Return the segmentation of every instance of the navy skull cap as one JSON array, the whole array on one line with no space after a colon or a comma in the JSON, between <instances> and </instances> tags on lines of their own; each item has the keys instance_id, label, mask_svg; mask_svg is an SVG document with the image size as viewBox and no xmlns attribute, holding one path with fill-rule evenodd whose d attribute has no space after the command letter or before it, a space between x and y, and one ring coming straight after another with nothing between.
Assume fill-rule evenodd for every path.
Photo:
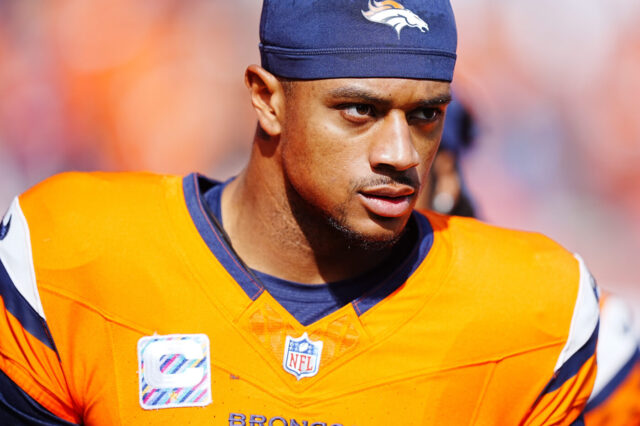
<instances>
[{"instance_id":1,"label":"navy skull cap","mask_svg":"<svg viewBox=\"0 0 640 426\"><path fill-rule=\"evenodd\" d=\"M451 81L456 60L457 32L453 12L449 0L264 0L260 26L260 47L262 66L277 76L294 79L354 78L361 77L392 77Z\"/></svg>"}]
</instances>

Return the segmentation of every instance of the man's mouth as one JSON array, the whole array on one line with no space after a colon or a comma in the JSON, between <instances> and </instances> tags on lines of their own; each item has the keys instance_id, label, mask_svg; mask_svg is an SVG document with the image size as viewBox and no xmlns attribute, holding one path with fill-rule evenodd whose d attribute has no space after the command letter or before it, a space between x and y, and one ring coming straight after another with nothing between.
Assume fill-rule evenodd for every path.
<instances>
[{"instance_id":1,"label":"man's mouth","mask_svg":"<svg viewBox=\"0 0 640 426\"><path fill-rule=\"evenodd\" d=\"M370 212L383 217L398 217L406 215L412 208L412 200L416 191L411 187L402 185L401 187L389 187L389 186L374 188L369 188L359 191L359 195L365 206Z\"/></svg>"}]
</instances>

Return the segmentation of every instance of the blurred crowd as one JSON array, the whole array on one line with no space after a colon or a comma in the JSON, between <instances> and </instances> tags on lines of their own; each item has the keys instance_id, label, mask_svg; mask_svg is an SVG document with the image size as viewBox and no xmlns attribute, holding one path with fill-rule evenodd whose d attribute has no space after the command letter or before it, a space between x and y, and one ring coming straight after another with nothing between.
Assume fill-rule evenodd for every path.
<instances>
[{"instance_id":1,"label":"blurred crowd","mask_svg":"<svg viewBox=\"0 0 640 426\"><path fill-rule=\"evenodd\" d=\"M458 19L460 40L457 82L467 96L483 126L477 146L466 162L469 187L478 200L482 215L490 221L518 228L544 232L584 256L602 286L616 290L640 303L640 167L640 61L640 2L629 0L600 1L596 0L539 1L501 0L453 0Z\"/></svg>"},{"instance_id":2,"label":"blurred crowd","mask_svg":"<svg viewBox=\"0 0 640 426\"><path fill-rule=\"evenodd\" d=\"M43 178L63 170L118 170L141 169L166 173L185 173L196 169L221 179L241 169L256 124L243 83L245 65L259 62L257 45L260 0L55 0L1 0L0 5L0 203L6 207L12 197ZM455 79L456 93L472 109L480 125L478 141L464 159L463 170L481 217L485 220L517 228L544 232L585 258L602 285L640 303L640 119L640 2L633 0L540 0L452 0L459 27L459 60Z\"/></svg>"},{"instance_id":3,"label":"blurred crowd","mask_svg":"<svg viewBox=\"0 0 640 426\"><path fill-rule=\"evenodd\" d=\"M245 64L257 61L257 26L259 11L255 1L181 0L144 0L132 2L127 0L67 0L48 2L28 0L0 1L0 149L1 199L6 203L9 195L55 172L70 169L143 169L161 172L182 173L219 167L241 147L246 149L253 132L253 118L242 84Z\"/></svg>"}]
</instances>

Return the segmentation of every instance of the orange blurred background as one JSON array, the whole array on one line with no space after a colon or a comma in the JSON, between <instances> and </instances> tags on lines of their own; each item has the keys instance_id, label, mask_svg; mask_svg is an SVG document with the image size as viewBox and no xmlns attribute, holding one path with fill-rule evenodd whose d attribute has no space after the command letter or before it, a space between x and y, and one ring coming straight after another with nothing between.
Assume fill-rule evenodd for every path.
<instances>
[{"instance_id":1,"label":"orange blurred background","mask_svg":"<svg viewBox=\"0 0 640 426\"><path fill-rule=\"evenodd\" d=\"M242 169L256 123L243 83L245 65L258 62L259 0L91 0L5 0L0 2L0 205L7 206L13 196L51 174L65 170L144 170L183 174L197 169L219 179L227 177ZM512 227L543 232L584 257L602 286L618 291L640 307L640 38L640 2L633 0L528 1L512 0L452 0L459 27L459 59L455 80L456 93L473 109L481 127L476 147L462 159L465 177L484 220Z\"/></svg>"}]
</instances>

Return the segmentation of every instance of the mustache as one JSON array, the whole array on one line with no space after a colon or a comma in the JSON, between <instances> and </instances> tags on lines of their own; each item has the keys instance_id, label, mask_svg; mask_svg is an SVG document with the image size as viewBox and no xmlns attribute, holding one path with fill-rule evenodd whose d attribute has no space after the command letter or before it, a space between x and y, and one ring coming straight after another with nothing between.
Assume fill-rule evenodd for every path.
<instances>
[{"instance_id":1,"label":"mustache","mask_svg":"<svg viewBox=\"0 0 640 426\"><path fill-rule=\"evenodd\" d=\"M390 175L379 175L369 178L360 179L352 184L352 190L355 192L365 188L369 188L379 186L385 186L404 185L412 187L417 192L421 185L417 173L413 172L409 172L407 173L401 173Z\"/></svg>"}]
</instances>

